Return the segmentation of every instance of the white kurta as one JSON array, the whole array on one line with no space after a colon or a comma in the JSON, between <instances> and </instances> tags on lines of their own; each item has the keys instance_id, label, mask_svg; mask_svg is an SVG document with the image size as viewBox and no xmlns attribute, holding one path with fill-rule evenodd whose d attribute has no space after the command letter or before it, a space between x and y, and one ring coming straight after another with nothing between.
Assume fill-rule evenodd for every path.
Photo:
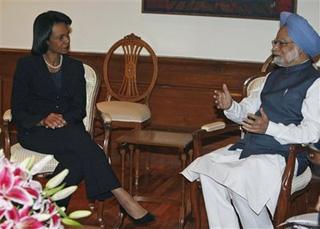
<instances>
[{"instance_id":1,"label":"white kurta","mask_svg":"<svg viewBox=\"0 0 320 229\"><path fill-rule=\"evenodd\" d=\"M250 208L258 214L266 204L272 216L274 214L280 189L282 175L285 165L285 159L280 155L262 154L264 155L255 155L239 160L239 158L241 151L228 151L229 145L198 158L187 167L182 173L190 182L199 179L199 173L210 177L220 184L227 187L234 192L238 194L248 201Z\"/></svg>"},{"instance_id":2,"label":"white kurta","mask_svg":"<svg viewBox=\"0 0 320 229\"><path fill-rule=\"evenodd\" d=\"M235 192L247 200L251 209L258 214L264 206L267 206L271 214L274 214L275 209L280 189L282 175L285 165L285 161L283 157L279 155L255 155L239 160L240 151L228 151L229 145L199 158L192 162L182 173L190 182L199 179L199 173L210 177L220 184ZM317 79L308 90L302 106L303 121L298 125L291 124L285 125L281 123L274 123L270 119L266 134L274 137L280 144L305 143L317 142L320 138L320 79ZM247 117L248 113L255 113L260 107L261 103L260 96L264 83L261 87L256 89L249 97L245 98L239 103L233 101L231 109L224 111L225 115L234 122L240 123Z\"/></svg>"}]
</instances>

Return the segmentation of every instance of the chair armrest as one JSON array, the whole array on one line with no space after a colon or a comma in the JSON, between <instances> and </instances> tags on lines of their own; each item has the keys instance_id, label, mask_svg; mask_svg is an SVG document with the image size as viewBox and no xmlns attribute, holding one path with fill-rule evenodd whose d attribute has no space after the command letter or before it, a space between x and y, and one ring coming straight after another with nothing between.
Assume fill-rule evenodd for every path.
<instances>
[{"instance_id":1,"label":"chair armrest","mask_svg":"<svg viewBox=\"0 0 320 229\"><path fill-rule=\"evenodd\" d=\"M104 124L110 124L112 121L112 119L110 115L109 114L101 113L100 111L100 115L102 119Z\"/></svg>"},{"instance_id":2,"label":"chair armrest","mask_svg":"<svg viewBox=\"0 0 320 229\"><path fill-rule=\"evenodd\" d=\"M10 159L11 155L11 143L9 129L9 125L12 119L11 111L10 109L6 111L5 112L3 116L3 126L4 144L4 154L6 158Z\"/></svg>"},{"instance_id":3,"label":"chair armrest","mask_svg":"<svg viewBox=\"0 0 320 229\"><path fill-rule=\"evenodd\" d=\"M317 146L316 148L314 144L308 144L308 146L311 150L316 151L318 151L319 153L320 149L317 148Z\"/></svg>"},{"instance_id":4,"label":"chair armrest","mask_svg":"<svg viewBox=\"0 0 320 229\"><path fill-rule=\"evenodd\" d=\"M281 187L282 191L288 192L290 194L291 192L292 180L294 173L295 163L297 155L298 152L306 149L307 148L300 145L294 144L292 145L291 145L289 149L289 153L287 161L284 172L282 178L282 185Z\"/></svg>"},{"instance_id":5,"label":"chair armrest","mask_svg":"<svg viewBox=\"0 0 320 229\"><path fill-rule=\"evenodd\" d=\"M193 143L194 149L193 156L193 160L201 155L203 151L202 149L205 141L205 139L210 138L221 135L234 132L236 131L240 131L240 126L237 124L228 124L228 125L223 122L216 122L214 123L206 124L199 129L195 131L192 133L193 137Z\"/></svg>"},{"instance_id":6,"label":"chair armrest","mask_svg":"<svg viewBox=\"0 0 320 229\"><path fill-rule=\"evenodd\" d=\"M3 115L3 121L11 122L12 118L11 111L11 109L8 109L8 111L7 109Z\"/></svg>"},{"instance_id":7,"label":"chair armrest","mask_svg":"<svg viewBox=\"0 0 320 229\"><path fill-rule=\"evenodd\" d=\"M216 121L218 122L215 122L203 125L201 128L202 129L207 131L208 132L216 131L217 130L224 129L226 126L225 122L220 121Z\"/></svg>"}]
</instances>

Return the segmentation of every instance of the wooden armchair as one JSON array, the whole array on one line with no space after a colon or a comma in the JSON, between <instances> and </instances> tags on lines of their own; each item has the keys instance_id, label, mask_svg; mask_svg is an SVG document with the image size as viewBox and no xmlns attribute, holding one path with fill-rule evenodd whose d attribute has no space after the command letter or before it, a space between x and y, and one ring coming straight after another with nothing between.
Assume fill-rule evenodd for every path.
<instances>
[{"instance_id":1,"label":"wooden armchair","mask_svg":"<svg viewBox=\"0 0 320 229\"><path fill-rule=\"evenodd\" d=\"M152 48L145 41L131 33L115 43L109 50L104 61L103 70L104 81L107 88L107 97L105 101L97 103L97 108L103 121L105 135L103 148L105 152L110 150L109 146L111 137L111 130L120 128L123 129L132 129L141 128L149 123L151 117L151 113L148 104L149 98L157 80L158 72L158 59ZM141 67L147 62L151 62L152 69L142 70Z\"/></svg>"},{"instance_id":2,"label":"wooden armchair","mask_svg":"<svg viewBox=\"0 0 320 229\"><path fill-rule=\"evenodd\" d=\"M275 214L273 220L274 226L278 225L282 222L284 222L289 215L290 209L296 198L305 192L312 176L309 166L300 176L294 176L295 163L298 152L303 152L310 151L309 147L298 145L291 145L290 147L288 160L282 177L281 189ZM217 137L237 131L242 134L241 127L237 124L230 124L228 125L223 122L217 122L205 125L193 133L193 143L194 145L193 160L200 156L205 152L210 152L210 145L215 137ZM199 190L200 186L198 182L193 182L191 185L191 206L192 214L195 220L195 228L198 229L202 228L201 225L200 198L200 194ZM249 95L253 89L260 85L265 77L265 71L267 67L264 65L262 73L256 76L252 77L245 81L243 89L243 96L245 97Z\"/></svg>"}]
</instances>

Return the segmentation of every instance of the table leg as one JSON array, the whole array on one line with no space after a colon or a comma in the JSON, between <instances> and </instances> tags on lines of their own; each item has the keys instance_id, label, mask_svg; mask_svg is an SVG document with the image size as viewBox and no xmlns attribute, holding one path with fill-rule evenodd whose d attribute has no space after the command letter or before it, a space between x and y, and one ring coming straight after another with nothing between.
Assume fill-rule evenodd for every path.
<instances>
[{"instance_id":1,"label":"table leg","mask_svg":"<svg viewBox=\"0 0 320 229\"><path fill-rule=\"evenodd\" d=\"M121 163L121 184L124 189L125 185L125 178L124 180L125 172L125 158L126 150L124 146L120 146Z\"/></svg>"},{"instance_id":2,"label":"table leg","mask_svg":"<svg viewBox=\"0 0 320 229\"><path fill-rule=\"evenodd\" d=\"M145 168L147 172L148 174L150 170L150 159L151 161L150 157L150 155L151 157L150 152L146 151L145 154L145 160L146 158L145 164Z\"/></svg>"},{"instance_id":3,"label":"table leg","mask_svg":"<svg viewBox=\"0 0 320 229\"><path fill-rule=\"evenodd\" d=\"M132 196L132 192L133 176L133 159L134 147L135 149L134 145L130 144L129 147L129 192Z\"/></svg>"},{"instance_id":4,"label":"table leg","mask_svg":"<svg viewBox=\"0 0 320 229\"><path fill-rule=\"evenodd\" d=\"M184 224L185 216L185 178L181 175L181 194L181 198L180 213L179 228L183 228ZM182 152L180 152L181 166L181 171L185 168L186 164L186 155L182 149Z\"/></svg>"},{"instance_id":5,"label":"table leg","mask_svg":"<svg viewBox=\"0 0 320 229\"><path fill-rule=\"evenodd\" d=\"M188 164L190 164L192 162L193 158L193 151L191 148L188 152Z\"/></svg>"},{"instance_id":6,"label":"table leg","mask_svg":"<svg viewBox=\"0 0 320 229\"><path fill-rule=\"evenodd\" d=\"M135 193L138 194L139 176L139 170L140 154L140 150L141 149L137 148L135 150Z\"/></svg>"}]
</instances>

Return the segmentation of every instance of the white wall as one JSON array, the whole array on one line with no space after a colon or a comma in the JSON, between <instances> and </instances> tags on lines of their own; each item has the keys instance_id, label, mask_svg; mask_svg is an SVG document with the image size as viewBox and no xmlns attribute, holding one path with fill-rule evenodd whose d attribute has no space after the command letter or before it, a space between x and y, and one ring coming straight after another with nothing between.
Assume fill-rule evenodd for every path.
<instances>
[{"instance_id":1,"label":"white wall","mask_svg":"<svg viewBox=\"0 0 320 229\"><path fill-rule=\"evenodd\" d=\"M141 0L2 0L0 26L2 37L0 41L0 47L11 48L30 48L32 41L32 24L34 19L39 13L49 10L57 10L67 13L73 20L72 51L105 52L113 43L125 35L133 32L141 37L151 45L159 56L176 56L215 59L223 59L257 61L263 61L269 55L271 46L269 41L274 38L279 25L279 21L229 18L175 15L141 14ZM320 33L320 0L298 0L298 13L306 17L316 30Z\"/></svg>"}]
</instances>

